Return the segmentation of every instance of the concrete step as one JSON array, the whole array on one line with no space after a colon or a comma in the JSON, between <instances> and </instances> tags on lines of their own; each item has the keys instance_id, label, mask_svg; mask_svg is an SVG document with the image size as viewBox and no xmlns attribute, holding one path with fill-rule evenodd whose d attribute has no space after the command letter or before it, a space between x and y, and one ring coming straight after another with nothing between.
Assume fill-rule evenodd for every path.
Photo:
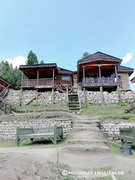
<instances>
[{"instance_id":1,"label":"concrete step","mask_svg":"<svg viewBox=\"0 0 135 180\"><path fill-rule=\"evenodd\" d=\"M69 107L69 110L80 110L80 107Z\"/></svg>"},{"instance_id":2,"label":"concrete step","mask_svg":"<svg viewBox=\"0 0 135 180\"><path fill-rule=\"evenodd\" d=\"M95 124L100 123L100 120L93 120L89 119L91 120L74 120L75 123L82 124Z\"/></svg>"},{"instance_id":3,"label":"concrete step","mask_svg":"<svg viewBox=\"0 0 135 180\"><path fill-rule=\"evenodd\" d=\"M109 152L109 147L106 145L102 145L98 144L94 145L87 145L81 144L83 145L75 144L73 145L68 145L64 148L63 149L71 151L83 151L98 152L105 152L103 153Z\"/></svg>"},{"instance_id":4,"label":"concrete step","mask_svg":"<svg viewBox=\"0 0 135 180\"><path fill-rule=\"evenodd\" d=\"M87 131L85 130L89 131L93 132L91 131L100 132L99 128L97 127L91 127L83 126L85 127L79 126L81 127L74 127L74 125L72 131L80 131L81 134L81 131Z\"/></svg>"},{"instance_id":5,"label":"concrete step","mask_svg":"<svg viewBox=\"0 0 135 180\"><path fill-rule=\"evenodd\" d=\"M96 140L92 139L94 140L79 139L69 139L68 142L68 144L82 144L80 145L84 144L82 145L86 144L91 145L95 145L99 144L102 145L100 144L105 145L106 144L106 140Z\"/></svg>"}]
</instances>

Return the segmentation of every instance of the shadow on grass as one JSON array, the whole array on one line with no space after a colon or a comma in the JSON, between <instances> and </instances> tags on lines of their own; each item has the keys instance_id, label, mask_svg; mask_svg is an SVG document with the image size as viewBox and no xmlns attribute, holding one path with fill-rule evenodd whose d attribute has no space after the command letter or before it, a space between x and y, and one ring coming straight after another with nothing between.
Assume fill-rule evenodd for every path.
<instances>
[{"instance_id":1,"label":"shadow on grass","mask_svg":"<svg viewBox=\"0 0 135 180\"><path fill-rule=\"evenodd\" d=\"M45 139L41 140L34 140L33 142L29 140L26 140L19 144L19 147L30 146L45 146L49 148L50 147L54 148L57 147L65 146L67 143L67 139L65 136L62 140L58 141L56 145L53 144L51 140L43 140ZM0 147L16 147L15 141L10 140L10 141L5 140L1 140L0 143Z\"/></svg>"},{"instance_id":2,"label":"shadow on grass","mask_svg":"<svg viewBox=\"0 0 135 180\"><path fill-rule=\"evenodd\" d=\"M132 152L135 152L135 146L131 144L124 144L130 146L131 146L132 154L133 155L124 155L120 153L120 147L123 145L120 143L116 142L112 140L108 140L107 143L109 147L111 152L117 155L128 157L131 158L129 157L134 158L135 158L135 154Z\"/></svg>"}]
</instances>

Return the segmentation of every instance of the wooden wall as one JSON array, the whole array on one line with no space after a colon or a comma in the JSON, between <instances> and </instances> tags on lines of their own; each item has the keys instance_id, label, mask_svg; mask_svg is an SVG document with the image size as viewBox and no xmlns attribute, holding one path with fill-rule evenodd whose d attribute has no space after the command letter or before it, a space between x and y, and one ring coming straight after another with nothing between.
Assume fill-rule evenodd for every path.
<instances>
[{"instance_id":1,"label":"wooden wall","mask_svg":"<svg viewBox=\"0 0 135 180\"><path fill-rule=\"evenodd\" d=\"M118 76L121 76L122 86L121 90L130 90L129 77L128 73L118 73Z\"/></svg>"},{"instance_id":2,"label":"wooden wall","mask_svg":"<svg viewBox=\"0 0 135 180\"><path fill-rule=\"evenodd\" d=\"M57 84L61 83L65 84L69 86L73 85L72 84L71 79L70 81L66 80L62 80L61 76L63 75L58 74L56 77L56 82Z\"/></svg>"}]
</instances>

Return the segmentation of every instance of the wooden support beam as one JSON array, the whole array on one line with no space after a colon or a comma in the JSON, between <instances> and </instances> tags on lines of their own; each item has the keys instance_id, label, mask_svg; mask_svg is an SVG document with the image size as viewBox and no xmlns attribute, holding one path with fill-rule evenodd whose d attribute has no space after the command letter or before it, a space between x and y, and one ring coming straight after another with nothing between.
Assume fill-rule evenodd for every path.
<instances>
[{"instance_id":1,"label":"wooden support beam","mask_svg":"<svg viewBox=\"0 0 135 180\"><path fill-rule=\"evenodd\" d=\"M39 84L39 70L37 70L37 87Z\"/></svg>"},{"instance_id":2,"label":"wooden support beam","mask_svg":"<svg viewBox=\"0 0 135 180\"><path fill-rule=\"evenodd\" d=\"M54 88L52 88L52 104L54 104Z\"/></svg>"},{"instance_id":3,"label":"wooden support beam","mask_svg":"<svg viewBox=\"0 0 135 180\"><path fill-rule=\"evenodd\" d=\"M85 101L85 104L87 104L87 101L86 90L87 89L83 88Z\"/></svg>"},{"instance_id":4,"label":"wooden support beam","mask_svg":"<svg viewBox=\"0 0 135 180\"><path fill-rule=\"evenodd\" d=\"M24 74L22 70L22 75L21 82L21 86L23 86L23 84Z\"/></svg>"},{"instance_id":5,"label":"wooden support beam","mask_svg":"<svg viewBox=\"0 0 135 180\"><path fill-rule=\"evenodd\" d=\"M117 66L115 64L115 71L116 83L118 87L117 81L118 77L117 72Z\"/></svg>"},{"instance_id":6,"label":"wooden support beam","mask_svg":"<svg viewBox=\"0 0 135 180\"><path fill-rule=\"evenodd\" d=\"M103 86L100 86L101 98L102 105L105 105L104 97L103 90Z\"/></svg>"},{"instance_id":7,"label":"wooden support beam","mask_svg":"<svg viewBox=\"0 0 135 180\"><path fill-rule=\"evenodd\" d=\"M85 85L85 66L83 66L83 85Z\"/></svg>"},{"instance_id":8,"label":"wooden support beam","mask_svg":"<svg viewBox=\"0 0 135 180\"><path fill-rule=\"evenodd\" d=\"M38 100L38 87L36 90L36 103Z\"/></svg>"},{"instance_id":9,"label":"wooden support beam","mask_svg":"<svg viewBox=\"0 0 135 180\"><path fill-rule=\"evenodd\" d=\"M55 85L55 69L53 69L53 89Z\"/></svg>"},{"instance_id":10,"label":"wooden support beam","mask_svg":"<svg viewBox=\"0 0 135 180\"><path fill-rule=\"evenodd\" d=\"M101 65L98 66L99 70L99 73L100 83L102 83L101 72Z\"/></svg>"}]
</instances>

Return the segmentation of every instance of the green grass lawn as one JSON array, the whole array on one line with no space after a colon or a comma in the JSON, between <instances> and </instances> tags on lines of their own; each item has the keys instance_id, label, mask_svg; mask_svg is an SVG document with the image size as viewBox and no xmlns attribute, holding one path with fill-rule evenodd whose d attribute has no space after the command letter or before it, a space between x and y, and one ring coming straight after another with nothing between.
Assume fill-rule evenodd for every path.
<instances>
[{"instance_id":1,"label":"green grass lawn","mask_svg":"<svg viewBox=\"0 0 135 180\"><path fill-rule=\"evenodd\" d=\"M81 115L92 116L99 116L103 119L102 120L115 120L119 121L124 120L131 122L129 121L135 121L135 114L131 113L133 112L127 113L125 113L126 110L132 107L130 106L132 105L125 103L121 103L117 104L114 104L102 106L98 105L93 105L87 104L82 106L83 110L81 114Z\"/></svg>"}]
</instances>

